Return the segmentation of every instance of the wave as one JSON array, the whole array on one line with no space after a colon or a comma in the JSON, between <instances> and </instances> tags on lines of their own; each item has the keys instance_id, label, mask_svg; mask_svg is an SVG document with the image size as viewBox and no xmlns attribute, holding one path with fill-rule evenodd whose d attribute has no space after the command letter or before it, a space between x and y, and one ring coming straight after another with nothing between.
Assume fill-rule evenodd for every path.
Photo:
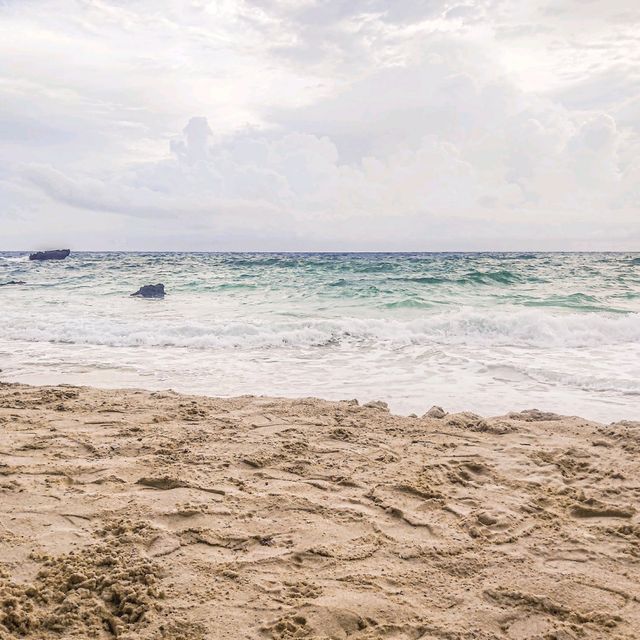
<instances>
[{"instance_id":1,"label":"wave","mask_svg":"<svg viewBox=\"0 0 640 640\"><path fill-rule=\"evenodd\" d=\"M574 293L563 296L552 296L541 299L525 300L522 304L532 307L552 307L572 309L579 309L583 311L615 313L626 313L626 310L603 304L601 300L594 296L582 293Z\"/></svg>"},{"instance_id":2,"label":"wave","mask_svg":"<svg viewBox=\"0 0 640 640\"><path fill-rule=\"evenodd\" d=\"M383 273L396 271L402 268L398 263L386 262L377 262L379 263L371 262L369 263L363 260L361 261L355 262L350 265L350 270L360 273Z\"/></svg>"},{"instance_id":3,"label":"wave","mask_svg":"<svg viewBox=\"0 0 640 640\"><path fill-rule=\"evenodd\" d=\"M260 269L266 267L292 268L300 265L300 260L293 258L274 256L269 256L265 257L261 256L249 257L242 258L231 255L227 259L227 265L233 268L243 268Z\"/></svg>"},{"instance_id":4,"label":"wave","mask_svg":"<svg viewBox=\"0 0 640 640\"><path fill-rule=\"evenodd\" d=\"M432 308L434 304L425 301L408 298L402 300L390 302L383 305L385 308L392 309L425 309Z\"/></svg>"},{"instance_id":5,"label":"wave","mask_svg":"<svg viewBox=\"0 0 640 640\"><path fill-rule=\"evenodd\" d=\"M582 389L584 391L589 391L603 393L613 392L631 396L640 395L640 380L637 378L624 378L621 374L614 377L607 377L600 375L559 372L551 370L547 371L538 370L530 373L530 375L533 379L547 384L560 385Z\"/></svg>"},{"instance_id":6,"label":"wave","mask_svg":"<svg viewBox=\"0 0 640 640\"><path fill-rule=\"evenodd\" d=\"M487 371L493 379L514 382L522 381L538 383L547 386L572 388L590 392L605 393L611 392L628 396L640 395L640 379L636 376L625 376L622 372L611 367L604 367L599 370L583 371L585 370L575 371L559 370L557 362L546 362L546 368L528 363L523 365L511 364L489 365Z\"/></svg>"},{"instance_id":7,"label":"wave","mask_svg":"<svg viewBox=\"0 0 640 640\"><path fill-rule=\"evenodd\" d=\"M416 276L414 277L408 276L404 277L389 278L389 281L398 281L421 284L437 284L454 283L458 281L441 277L431 276Z\"/></svg>"},{"instance_id":8,"label":"wave","mask_svg":"<svg viewBox=\"0 0 640 640\"><path fill-rule=\"evenodd\" d=\"M388 281L399 281L420 284L445 284L458 285L481 284L487 285L504 284L512 284L522 282L538 282L541 280L535 279L527 279L523 280L522 276L507 270L493 271L478 271L474 270L467 273L460 277L422 276L409 276L389 278Z\"/></svg>"},{"instance_id":9,"label":"wave","mask_svg":"<svg viewBox=\"0 0 640 640\"><path fill-rule=\"evenodd\" d=\"M193 349L215 349L238 348L258 349L279 348L313 348L330 345L354 348L390 349L412 346L457 345L488 347L576 348L627 345L636 350L640 342L640 314L615 315L611 314L552 313L540 310L518 308L485 310L467 308L446 312L433 312L420 318L406 319L348 317L331 319L312 318L218 319L209 322L195 321L185 316L169 318L163 314L136 318L72 315L68 311L51 313L46 320L34 318L15 318L0 325L0 338L4 340L121 347L175 347Z\"/></svg>"},{"instance_id":10,"label":"wave","mask_svg":"<svg viewBox=\"0 0 640 640\"><path fill-rule=\"evenodd\" d=\"M522 281L522 277L517 274L507 270L490 272L472 271L467 273L464 277L457 280L457 282L463 284L468 283L491 284L513 284Z\"/></svg>"}]
</instances>

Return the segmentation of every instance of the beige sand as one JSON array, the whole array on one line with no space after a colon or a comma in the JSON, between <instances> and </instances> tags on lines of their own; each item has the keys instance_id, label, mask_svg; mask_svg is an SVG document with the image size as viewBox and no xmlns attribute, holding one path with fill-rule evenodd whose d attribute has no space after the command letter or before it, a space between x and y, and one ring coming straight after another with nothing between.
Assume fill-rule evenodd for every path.
<instances>
[{"instance_id":1,"label":"beige sand","mask_svg":"<svg viewBox=\"0 0 640 640\"><path fill-rule=\"evenodd\" d=\"M601 424L533 412L484 420L468 413L437 419L393 417L382 407L363 407L354 402L258 398L214 399L159 393L2 384L0 394L0 638L197 638L507 639L640 638L640 423Z\"/></svg>"}]
</instances>

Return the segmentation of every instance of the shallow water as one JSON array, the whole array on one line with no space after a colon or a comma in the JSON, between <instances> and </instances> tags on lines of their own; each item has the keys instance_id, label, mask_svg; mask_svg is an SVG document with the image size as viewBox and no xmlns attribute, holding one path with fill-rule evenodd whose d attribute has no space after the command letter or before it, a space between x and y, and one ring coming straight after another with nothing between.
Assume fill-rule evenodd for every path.
<instances>
[{"instance_id":1,"label":"shallow water","mask_svg":"<svg viewBox=\"0 0 640 640\"><path fill-rule=\"evenodd\" d=\"M214 254L192 253L75 253L64 262L30 262L24 254L0 253L0 281L25 280L27 285L0 287L0 364L3 379L39 383L69 382L105 386L138 386L219 395L258 394L387 400L394 411L420 413L436 402L449 410L466 409L488 414L533 407L604 420L640 417L640 255L634 254L591 253L417 254ZM168 294L162 302L128 297L142 284L164 282Z\"/></svg>"}]
</instances>

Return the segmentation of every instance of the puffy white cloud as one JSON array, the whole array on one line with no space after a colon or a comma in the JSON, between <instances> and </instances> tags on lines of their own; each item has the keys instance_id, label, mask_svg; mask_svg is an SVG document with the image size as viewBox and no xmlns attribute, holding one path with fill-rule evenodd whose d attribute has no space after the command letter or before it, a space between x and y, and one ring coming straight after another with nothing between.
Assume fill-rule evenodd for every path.
<instances>
[{"instance_id":1,"label":"puffy white cloud","mask_svg":"<svg viewBox=\"0 0 640 640\"><path fill-rule=\"evenodd\" d=\"M481 0L476 2L368 0L364 3L272 0L130 2L47 0L0 5L0 59L10 63L0 67L0 194L8 204L0 213L12 242L27 243L35 226L48 234L63 217L71 239L86 241L94 228L102 230L91 246L121 246L123 225L139 247L291 249L396 248L630 248L638 244L640 153L638 123L639 85L631 66L638 47L616 57L616 73L607 73L603 54L620 51L615 35L626 35L637 16L632 10L625 19L597 0L584 9L584 31L600 45L600 64L590 68L595 55L582 35L574 36L578 5L571 0L550 4L540 1ZM554 41L556 54L539 55L535 45Z\"/></svg>"}]
</instances>

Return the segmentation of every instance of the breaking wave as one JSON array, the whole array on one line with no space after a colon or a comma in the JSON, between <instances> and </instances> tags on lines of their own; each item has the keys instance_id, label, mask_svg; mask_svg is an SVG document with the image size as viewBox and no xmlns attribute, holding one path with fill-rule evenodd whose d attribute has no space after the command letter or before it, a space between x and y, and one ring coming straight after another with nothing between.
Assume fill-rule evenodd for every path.
<instances>
[{"instance_id":1,"label":"breaking wave","mask_svg":"<svg viewBox=\"0 0 640 640\"><path fill-rule=\"evenodd\" d=\"M460 309L455 311L431 312L427 316L411 319L350 317L326 319L295 318L291 319L194 321L185 317L169 318L158 315L151 323L147 317L128 318L120 317L51 315L45 320L5 322L0 328L0 339L126 347L146 346L200 349L297 347L310 348L330 345L347 347L398 348L413 345L447 345L532 347L536 348L559 347L581 348L640 343L640 314L634 313L622 315L567 313L552 313L530 309L506 309L494 310Z\"/></svg>"}]
</instances>

